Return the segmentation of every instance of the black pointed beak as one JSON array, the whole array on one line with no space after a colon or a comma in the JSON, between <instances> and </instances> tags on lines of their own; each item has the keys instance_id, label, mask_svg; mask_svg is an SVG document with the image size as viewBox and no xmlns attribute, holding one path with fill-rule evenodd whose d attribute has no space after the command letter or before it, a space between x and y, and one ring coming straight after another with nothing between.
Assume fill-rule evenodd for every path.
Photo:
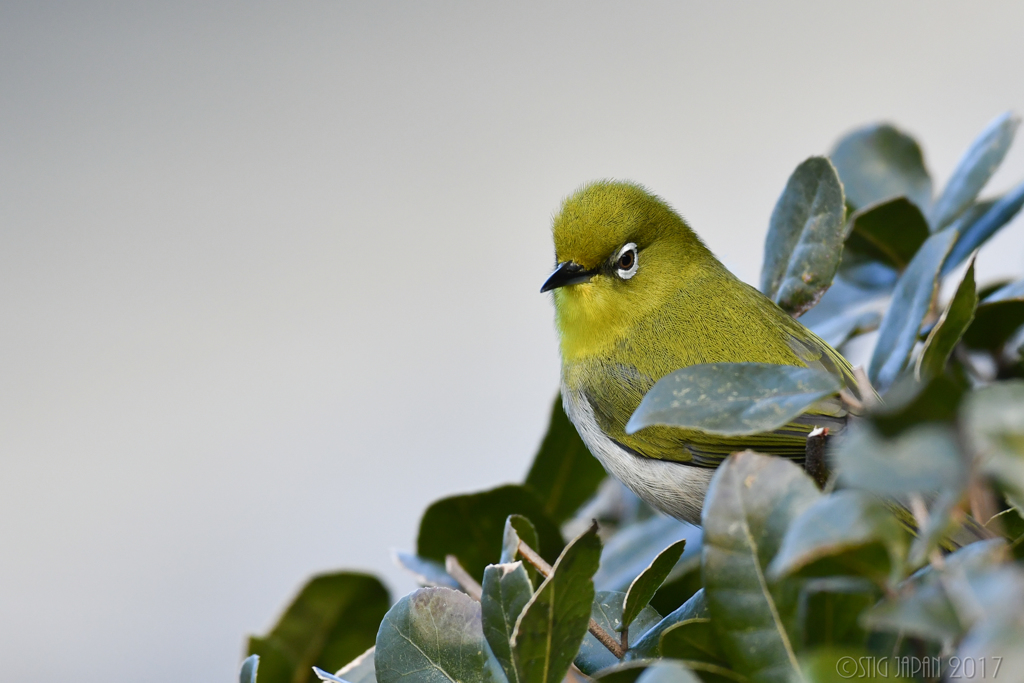
<instances>
[{"instance_id":1,"label":"black pointed beak","mask_svg":"<svg viewBox=\"0 0 1024 683\"><path fill-rule=\"evenodd\" d=\"M580 265L572 261L566 261L559 264L557 267L545 281L540 291L542 293L562 287L581 283L589 281L597 272L593 270L586 270Z\"/></svg>"}]
</instances>

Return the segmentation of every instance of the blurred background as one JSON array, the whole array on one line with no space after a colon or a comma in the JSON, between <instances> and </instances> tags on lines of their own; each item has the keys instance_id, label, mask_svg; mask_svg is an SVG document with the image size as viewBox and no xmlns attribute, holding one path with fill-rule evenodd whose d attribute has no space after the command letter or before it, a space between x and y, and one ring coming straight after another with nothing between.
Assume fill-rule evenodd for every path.
<instances>
[{"instance_id":1,"label":"blurred background","mask_svg":"<svg viewBox=\"0 0 1024 683\"><path fill-rule=\"evenodd\" d=\"M877 2L835 3L559 2L528 8L486 3L218 2L120 2L0 3L0 663L9 681L226 681L234 678L248 632L265 632L310 573L348 567L382 574L397 597L414 586L390 561L390 548L412 549L420 511L435 498L521 479L542 434L559 377L550 300L537 291L552 265L549 222L562 197L587 180L608 176L640 181L675 205L729 267L756 283L769 214L793 167L853 127L884 118L917 136L939 187L967 145L991 118L1008 109L1024 112L1024 3ZM1024 222L1019 218L984 249L977 265L981 281L1024 272ZM989 186L989 195L1024 178L1024 142L1019 142Z\"/></svg>"}]
</instances>

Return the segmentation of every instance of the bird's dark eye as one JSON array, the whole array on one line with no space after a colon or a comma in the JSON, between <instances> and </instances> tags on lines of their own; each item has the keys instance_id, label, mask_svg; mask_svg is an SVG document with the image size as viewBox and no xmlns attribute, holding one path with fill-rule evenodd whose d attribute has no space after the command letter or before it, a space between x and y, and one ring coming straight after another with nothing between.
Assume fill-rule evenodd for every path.
<instances>
[{"instance_id":1,"label":"bird's dark eye","mask_svg":"<svg viewBox=\"0 0 1024 683\"><path fill-rule=\"evenodd\" d=\"M638 266L638 253L636 244L632 243L627 243L619 252L615 260L614 266L616 270L616 274L622 279L629 279L636 273Z\"/></svg>"}]
</instances>

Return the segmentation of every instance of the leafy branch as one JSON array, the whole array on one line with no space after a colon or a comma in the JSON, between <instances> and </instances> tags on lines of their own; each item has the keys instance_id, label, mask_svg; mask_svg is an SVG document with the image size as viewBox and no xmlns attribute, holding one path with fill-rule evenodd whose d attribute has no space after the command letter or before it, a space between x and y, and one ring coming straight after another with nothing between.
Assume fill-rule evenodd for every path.
<instances>
[{"instance_id":1,"label":"leafy branch","mask_svg":"<svg viewBox=\"0 0 1024 683\"><path fill-rule=\"evenodd\" d=\"M569 675L647 683L830 681L843 657L935 657L939 662L999 660L1003 671L1024 671L1024 313L1024 280L985 282L973 255L1024 206L1024 182L993 198L980 196L1017 132L1018 117L1008 113L996 118L969 147L945 187L935 188L917 141L889 124L868 125L841 138L828 157L811 157L795 169L770 216L761 291L840 351L861 347L868 370L857 367L854 382L808 357L808 367L721 363L686 367L658 381L629 421L630 432L657 425L731 436L768 433L807 415L807 446L791 460L750 452L732 453L718 466L704 500L701 528L659 515L604 474L555 399L547 433L524 482L438 500L423 513L414 551L394 554L422 587L394 602L378 579L351 571L317 576L305 586L268 634L250 639L242 683L370 683L458 681L469 683L560 683Z\"/></svg>"}]
</instances>

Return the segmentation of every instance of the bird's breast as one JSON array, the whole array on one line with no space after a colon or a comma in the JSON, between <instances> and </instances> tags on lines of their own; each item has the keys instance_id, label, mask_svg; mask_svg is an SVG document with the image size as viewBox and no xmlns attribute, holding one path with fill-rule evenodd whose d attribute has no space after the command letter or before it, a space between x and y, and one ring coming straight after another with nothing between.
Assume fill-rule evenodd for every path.
<instances>
[{"instance_id":1,"label":"bird's breast","mask_svg":"<svg viewBox=\"0 0 1024 683\"><path fill-rule=\"evenodd\" d=\"M589 450L602 464L607 471L643 500L658 510L683 521L699 524L704 497L714 470L680 463L644 457L628 450L608 436L599 424L594 408L585 395L563 383L562 390L564 408Z\"/></svg>"}]
</instances>

